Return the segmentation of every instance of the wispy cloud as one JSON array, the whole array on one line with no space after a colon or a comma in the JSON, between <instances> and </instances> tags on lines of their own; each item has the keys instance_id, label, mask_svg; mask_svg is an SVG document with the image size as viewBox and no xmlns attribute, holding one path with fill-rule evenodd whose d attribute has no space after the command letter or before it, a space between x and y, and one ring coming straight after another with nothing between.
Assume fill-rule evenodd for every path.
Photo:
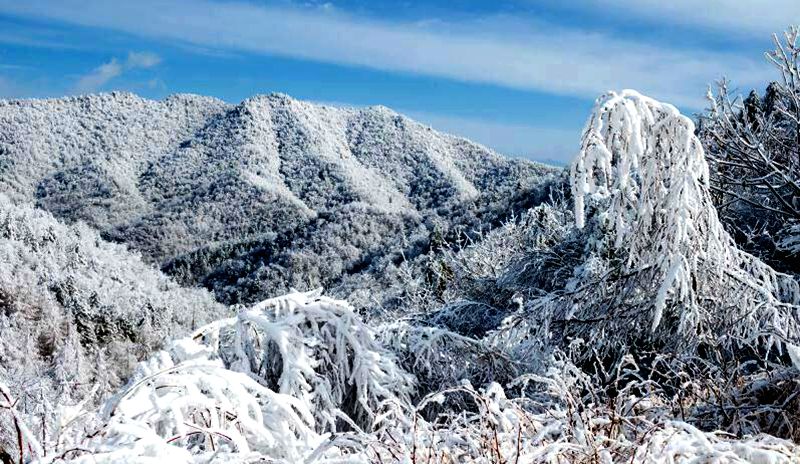
<instances>
[{"instance_id":1,"label":"wispy cloud","mask_svg":"<svg viewBox=\"0 0 800 464\"><path fill-rule=\"evenodd\" d=\"M150 68L156 66L161 62L161 58L156 54L149 52L129 52L126 63L128 68Z\"/></svg>"},{"instance_id":2,"label":"wispy cloud","mask_svg":"<svg viewBox=\"0 0 800 464\"><path fill-rule=\"evenodd\" d=\"M199 0L108 2L97 0L30 0L23 2L0 0L0 11L4 13L116 30L151 38L182 42L196 46L276 55L397 72L418 74L571 96L592 97L607 90L631 87L682 106L695 109L703 106L703 90L709 82L726 75L742 85L761 85L771 71L759 57L745 58L733 54L699 50L680 50L657 44L644 44L597 33L590 33L501 16L459 22L427 21L418 23L377 21L319 9L291 9L242 3Z\"/></svg>"},{"instance_id":3,"label":"wispy cloud","mask_svg":"<svg viewBox=\"0 0 800 464\"><path fill-rule=\"evenodd\" d=\"M99 66L87 74L79 78L75 86L75 90L79 93L88 93L96 91L112 80L122 75L125 71L135 69L144 69L153 67L160 63L161 59L158 55L148 52L130 52L125 61L121 62L116 58L112 58L110 61Z\"/></svg>"},{"instance_id":4,"label":"wispy cloud","mask_svg":"<svg viewBox=\"0 0 800 464\"><path fill-rule=\"evenodd\" d=\"M16 24L6 20L0 21L0 43L28 47L32 47L65 50L79 50L81 47L64 39L63 32L54 29L49 27L33 26L29 24L24 25Z\"/></svg>"},{"instance_id":5,"label":"wispy cloud","mask_svg":"<svg viewBox=\"0 0 800 464\"><path fill-rule=\"evenodd\" d=\"M107 83L114 78L120 76L123 68L121 64L114 57L110 62L102 64L88 74L81 77L78 81L75 87L79 93L86 93L95 91Z\"/></svg>"}]
</instances>

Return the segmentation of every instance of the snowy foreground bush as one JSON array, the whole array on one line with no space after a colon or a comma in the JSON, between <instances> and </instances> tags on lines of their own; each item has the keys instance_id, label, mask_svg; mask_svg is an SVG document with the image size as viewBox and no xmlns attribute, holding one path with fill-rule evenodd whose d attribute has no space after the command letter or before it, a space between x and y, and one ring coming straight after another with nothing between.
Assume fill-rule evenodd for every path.
<instances>
[{"instance_id":1,"label":"snowy foreground bush","mask_svg":"<svg viewBox=\"0 0 800 464\"><path fill-rule=\"evenodd\" d=\"M490 237L485 246L524 246L520 257L501 255L505 270L487 264L472 266L480 277L461 281L466 297L432 315L422 311L383 321L365 322L346 302L311 293L292 293L242 310L234 317L213 322L140 363L128 383L98 410L77 403L52 411L59 429L43 437L31 417L17 410L13 391L0 384L0 409L17 444L3 459L42 462L231 462L586 463L637 462L791 463L800 461L800 376L797 370L798 283L737 249L718 221L708 193L708 170L691 122L671 107L629 91L601 97L584 133L582 149L571 170L575 224L564 225L570 213L539 207L525 219L534 241ZM482 316L480 330L463 329L470 316L493 302L466 299L478 288L496 296L514 292L512 308L499 323ZM457 258L478 265L485 257L479 246ZM540 268L563 279L545 278L536 274Z\"/></svg>"}]
</instances>

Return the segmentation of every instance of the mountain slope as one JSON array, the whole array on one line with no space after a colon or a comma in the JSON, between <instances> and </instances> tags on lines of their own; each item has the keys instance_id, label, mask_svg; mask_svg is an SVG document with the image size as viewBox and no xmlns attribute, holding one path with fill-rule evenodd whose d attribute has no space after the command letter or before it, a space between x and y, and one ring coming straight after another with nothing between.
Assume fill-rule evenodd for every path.
<instances>
[{"instance_id":1,"label":"mountain slope","mask_svg":"<svg viewBox=\"0 0 800 464\"><path fill-rule=\"evenodd\" d=\"M47 100L0 101L0 190L16 202L32 202L68 222L82 220L100 231L104 238L125 243L187 284L203 283L226 302L250 301L294 287L335 286L343 275L362 272L388 253L414 253L401 247L403 241L429 247L432 235L493 225L513 212L509 206L541 188L543 176L556 170L530 162L508 159L463 139L441 134L383 107L344 109L301 102L282 95L257 96L234 106L208 97L180 95L154 102L125 93Z\"/></svg>"},{"instance_id":2,"label":"mountain slope","mask_svg":"<svg viewBox=\"0 0 800 464\"><path fill-rule=\"evenodd\" d=\"M183 335L212 319L222 317L226 311L206 290L183 288L121 246L103 242L96 232L83 225L65 226L47 213L29 206L15 206L0 194L0 380L18 394L18 409L31 414L52 414L55 409L86 399L91 404L103 399L127 380L134 365L162 346L170 338ZM0 420L0 430L11 430L4 415ZM0 434L0 451L12 437Z\"/></svg>"}]
</instances>

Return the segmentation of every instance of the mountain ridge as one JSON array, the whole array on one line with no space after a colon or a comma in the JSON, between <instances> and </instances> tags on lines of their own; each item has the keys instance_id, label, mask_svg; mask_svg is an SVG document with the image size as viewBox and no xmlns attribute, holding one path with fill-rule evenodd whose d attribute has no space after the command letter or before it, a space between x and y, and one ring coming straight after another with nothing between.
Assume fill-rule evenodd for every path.
<instances>
[{"instance_id":1,"label":"mountain ridge","mask_svg":"<svg viewBox=\"0 0 800 464\"><path fill-rule=\"evenodd\" d=\"M259 256L245 266L239 263L240 252L223 253L218 262L235 274L234 282L274 264L269 279L276 282L275 292L293 287L332 286L346 269L367 268L373 259L384 255L405 236L430 235L434 228L483 228L515 212L503 204L516 201L527 191L540 188L543 179L558 169L523 160L505 158L492 150L459 137L440 133L385 107L342 108L301 101L279 93L254 96L236 104L192 94L177 94L161 100L149 100L130 93L112 93L56 99L0 101L0 191L16 202L34 204L68 223L83 221L98 230L104 239L124 243L164 270L176 269L171 263L221 247L270 248L269 256ZM298 246L343 262L305 283L294 278L296 263L286 254L298 251ZM204 275L178 275L183 283L217 286L206 280L214 268ZM318 237L297 245L297 237L313 235L319 229ZM332 227L329 217L343 221L348 227ZM381 232L375 235L367 227L348 228L359 222ZM189 267L201 268L203 263L191 262Z\"/></svg>"}]
</instances>

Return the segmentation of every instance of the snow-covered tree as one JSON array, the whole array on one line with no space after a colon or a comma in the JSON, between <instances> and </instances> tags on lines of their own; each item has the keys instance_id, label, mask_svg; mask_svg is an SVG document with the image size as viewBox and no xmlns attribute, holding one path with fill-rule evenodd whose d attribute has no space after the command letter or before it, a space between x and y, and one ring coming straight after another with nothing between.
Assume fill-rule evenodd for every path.
<instances>
[{"instance_id":1,"label":"snow-covered tree","mask_svg":"<svg viewBox=\"0 0 800 464\"><path fill-rule=\"evenodd\" d=\"M744 99L732 93L728 82L724 80L717 85L715 93L708 91L709 111L700 118L699 135L704 144L711 167L711 187L716 203L728 226L741 234L744 242L754 236L756 240L769 242L760 247L763 254L785 253L793 257L799 253L797 229L800 218L800 41L800 29L791 26L781 37L773 36L775 49L765 54L778 71L777 79L769 84L763 96L753 91ZM798 267L789 265L795 272Z\"/></svg>"},{"instance_id":2,"label":"snow-covered tree","mask_svg":"<svg viewBox=\"0 0 800 464\"><path fill-rule=\"evenodd\" d=\"M210 294L202 290L180 288L166 276L146 265L123 247L102 241L97 233L82 225L64 226L47 213L28 206L15 206L0 194L0 296L0 379L14 394L17 410L37 424L31 428L44 447L51 444L59 428L57 409L75 406L82 402L87 408L101 401L124 384L136 363L173 336L187 333L200 324L224 314L225 308L214 301ZM11 426L0 413L0 447L15 446Z\"/></svg>"},{"instance_id":3,"label":"snow-covered tree","mask_svg":"<svg viewBox=\"0 0 800 464\"><path fill-rule=\"evenodd\" d=\"M577 227L587 229L586 260L560 299L566 306L561 314L570 333L600 341L612 333L640 336L679 350L693 350L700 344L730 348L738 344L754 344L763 337L768 343L798 340L798 285L791 277L777 273L758 259L740 250L720 222L711 197L708 166L693 123L675 108L628 90L619 94L611 93L599 99L584 131L581 150L571 169ZM621 342L632 337L620 337Z\"/></svg>"}]
</instances>

